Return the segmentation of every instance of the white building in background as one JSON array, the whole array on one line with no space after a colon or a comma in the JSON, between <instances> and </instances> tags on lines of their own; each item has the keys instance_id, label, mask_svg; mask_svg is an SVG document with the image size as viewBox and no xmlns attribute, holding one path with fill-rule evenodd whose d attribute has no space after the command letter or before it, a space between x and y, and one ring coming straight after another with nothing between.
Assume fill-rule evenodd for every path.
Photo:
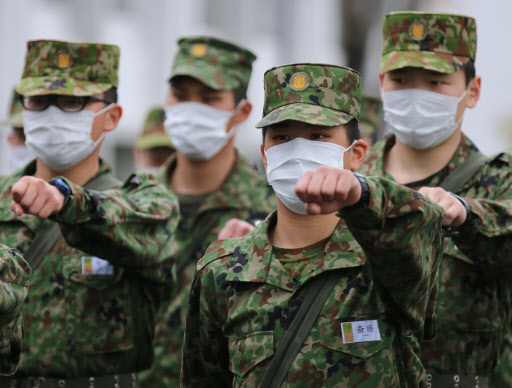
<instances>
[{"instance_id":1,"label":"white building in background","mask_svg":"<svg viewBox=\"0 0 512 388\"><path fill-rule=\"evenodd\" d=\"M40 38L79 41L95 41L116 44L121 47L119 101L125 110L119 128L106 136L103 155L114 167L114 174L123 179L132 169L131 148L137 133L141 127L147 110L152 106L164 103L168 90L168 79L177 39L183 36L201 34L216 36L245 46L258 54L248 94L254 105L254 110L247 124L240 128L237 140L239 147L252 158L259 159L261 139L260 131L253 126L262 114L263 91L263 73L268 67L291 62L312 62L345 64L345 57L341 42L341 0L80 0L0 0L0 50L2 71L0 71L0 116L6 114L12 89L20 78L27 40ZM422 4L426 10L455 12L477 16L479 41L477 55L477 72L484 76L482 99L474 111L467 114L464 125L465 130L481 147L484 152L492 153L512 147L512 136L506 137L506 125L512 126L512 114L508 108L512 102L512 95L508 92L511 81L505 67L511 63L512 52L501 44L508 36L509 17L512 13L512 2L505 0L493 2L493 7L478 0L424 0ZM381 35L380 18L373 29L378 36L369 47L373 47L362 70L365 88L374 92L378 90L377 77ZM6 129L0 133L0 174L6 172ZM405 0L376 0L384 11Z\"/></svg>"}]
</instances>

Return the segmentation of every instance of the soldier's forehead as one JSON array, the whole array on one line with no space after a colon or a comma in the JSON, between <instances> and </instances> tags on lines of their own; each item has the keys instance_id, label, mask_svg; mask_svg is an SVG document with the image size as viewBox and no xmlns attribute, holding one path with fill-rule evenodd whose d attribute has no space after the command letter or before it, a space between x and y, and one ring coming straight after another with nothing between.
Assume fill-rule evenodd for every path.
<instances>
[{"instance_id":1,"label":"soldier's forehead","mask_svg":"<svg viewBox=\"0 0 512 388\"><path fill-rule=\"evenodd\" d=\"M223 92L220 90L216 90L206 85L202 82L194 77L188 76L177 76L172 78L170 82L172 88L177 89L181 89L181 90L192 87L203 93L210 93Z\"/></svg>"}]
</instances>

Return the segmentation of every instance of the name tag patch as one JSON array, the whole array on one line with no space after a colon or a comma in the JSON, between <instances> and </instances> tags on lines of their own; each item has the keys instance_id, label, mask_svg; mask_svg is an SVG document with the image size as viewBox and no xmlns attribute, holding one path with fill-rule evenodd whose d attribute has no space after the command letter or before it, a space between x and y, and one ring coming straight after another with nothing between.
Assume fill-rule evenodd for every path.
<instances>
[{"instance_id":1,"label":"name tag patch","mask_svg":"<svg viewBox=\"0 0 512 388\"><path fill-rule=\"evenodd\" d=\"M108 261L97 257L91 256L82 256L82 275L114 275L114 266Z\"/></svg>"},{"instance_id":2,"label":"name tag patch","mask_svg":"<svg viewBox=\"0 0 512 388\"><path fill-rule=\"evenodd\" d=\"M363 321L349 322L341 323L341 327L343 339L344 344L350 343L354 343L372 341L381 341L380 333L377 320L369 320L367 321Z\"/></svg>"}]
</instances>

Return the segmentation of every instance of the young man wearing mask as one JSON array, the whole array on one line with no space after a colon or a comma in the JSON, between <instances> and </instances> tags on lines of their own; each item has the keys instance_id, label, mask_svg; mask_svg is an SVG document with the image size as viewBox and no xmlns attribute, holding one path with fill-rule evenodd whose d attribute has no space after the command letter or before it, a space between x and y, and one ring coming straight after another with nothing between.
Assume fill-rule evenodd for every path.
<instances>
[{"instance_id":1,"label":"young man wearing mask","mask_svg":"<svg viewBox=\"0 0 512 388\"><path fill-rule=\"evenodd\" d=\"M165 127L176 149L176 154L171 157L156 178L170 187L178 195L181 217L176 237L179 245L176 261L173 268L172 299L170 305L160 313L155 338L156 359L151 370L140 374L141 384L153 387L179 386L180 366L184 324L190 285L197 261L204 253L210 243L216 240L220 230L232 217L252 222L262 219L275 207L275 200L264 179L246 158L235 149L234 140L238 125L244 122L251 112L251 103L245 98L255 55L244 48L218 39L206 37L189 37L179 40L179 50L174 60L170 82L170 91L167 101Z\"/></svg>"},{"instance_id":2,"label":"young man wearing mask","mask_svg":"<svg viewBox=\"0 0 512 388\"><path fill-rule=\"evenodd\" d=\"M23 117L27 145L37 160L0 181L0 240L21 251L33 269L32 287L23 309L25 321L21 364L14 378L0 380L0 387L20 387L36 385L40 387L131 386L135 383L135 373L150 366L153 354L154 311L166 292L171 259L174 247L171 237L177 225L175 198L165 186L157 184L144 174L132 178L124 185L111 177L110 168L98 156L104 135L116 128L123 110L117 103L119 48L113 45L40 40L29 41L24 71L16 90L21 94L24 108Z\"/></svg>"},{"instance_id":3,"label":"young man wearing mask","mask_svg":"<svg viewBox=\"0 0 512 388\"><path fill-rule=\"evenodd\" d=\"M464 111L475 106L480 96L481 78L475 75L476 23L473 18L459 15L410 12L399 12L386 15L383 26L384 40L380 71L381 92L383 100L385 125L392 135L376 144L375 151L370 152L362 169L365 174L385 177L417 190L439 204L457 204L457 215L466 217L464 223L456 227L446 222L444 254L439 273L440 289L435 311L437 318L437 337L433 340L422 344L422 359L428 371L432 387L473 386L485 387L499 360L499 349L509 328L512 311L512 290L510 280L512 264L510 252L512 248L512 178L511 155L503 153L487 160L461 130Z\"/></svg>"},{"instance_id":4,"label":"young man wearing mask","mask_svg":"<svg viewBox=\"0 0 512 388\"><path fill-rule=\"evenodd\" d=\"M155 174L158 170L169 158L175 151L174 147L169 137L166 133L164 128L165 114L163 107L156 107L150 109L146 117L143 129L139 135L136 141L133 154L134 158L135 168L137 172L143 172Z\"/></svg>"},{"instance_id":5,"label":"young man wearing mask","mask_svg":"<svg viewBox=\"0 0 512 388\"><path fill-rule=\"evenodd\" d=\"M381 178L369 178L353 173L363 163L368 146L360 137L358 126L361 98L359 74L349 68L315 64L293 64L272 68L264 74L265 93L264 116L257 126L263 128L262 153L268 179L277 196L277 209L245 237L214 242L198 264L191 291L183 351L182 386L248 387L269 386L267 379L276 364L285 374L272 380L272 386L302 387L369 386L426 386L425 375L419 357L419 343L423 336L426 303L434 287L432 274L437 271L442 248L441 209L412 190ZM291 334L298 346L290 356L288 367L279 356L285 333L293 333L292 326L308 327L303 338ZM323 284L331 285L324 290L325 302L313 297L314 302L321 310L302 319L300 310Z\"/></svg>"}]
</instances>

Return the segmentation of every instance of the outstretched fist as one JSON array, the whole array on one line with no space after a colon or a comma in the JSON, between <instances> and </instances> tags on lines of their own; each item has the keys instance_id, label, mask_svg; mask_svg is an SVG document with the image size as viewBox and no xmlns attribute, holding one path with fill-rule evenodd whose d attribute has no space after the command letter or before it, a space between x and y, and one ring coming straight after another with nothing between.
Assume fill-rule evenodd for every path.
<instances>
[{"instance_id":1,"label":"outstretched fist","mask_svg":"<svg viewBox=\"0 0 512 388\"><path fill-rule=\"evenodd\" d=\"M361 183L350 170L341 169L323 166L315 170L307 171L297 183L295 187L295 192L301 201L306 202L305 210L308 214L313 215L332 213L342 208L356 204L360 199L362 192Z\"/></svg>"},{"instance_id":2,"label":"outstretched fist","mask_svg":"<svg viewBox=\"0 0 512 388\"><path fill-rule=\"evenodd\" d=\"M465 221L467 217L467 212L465 207L459 199L450 193L439 187L423 187L418 190L418 192L443 208L444 210L442 225L446 227L456 227L462 225Z\"/></svg>"},{"instance_id":3,"label":"outstretched fist","mask_svg":"<svg viewBox=\"0 0 512 388\"><path fill-rule=\"evenodd\" d=\"M54 214L58 213L63 207L65 199L64 195L54 186L41 179L30 176L23 176L12 188L12 200L10 207L13 212L19 216L25 213L34 215L41 219L45 219Z\"/></svg>"}]
</instances>

